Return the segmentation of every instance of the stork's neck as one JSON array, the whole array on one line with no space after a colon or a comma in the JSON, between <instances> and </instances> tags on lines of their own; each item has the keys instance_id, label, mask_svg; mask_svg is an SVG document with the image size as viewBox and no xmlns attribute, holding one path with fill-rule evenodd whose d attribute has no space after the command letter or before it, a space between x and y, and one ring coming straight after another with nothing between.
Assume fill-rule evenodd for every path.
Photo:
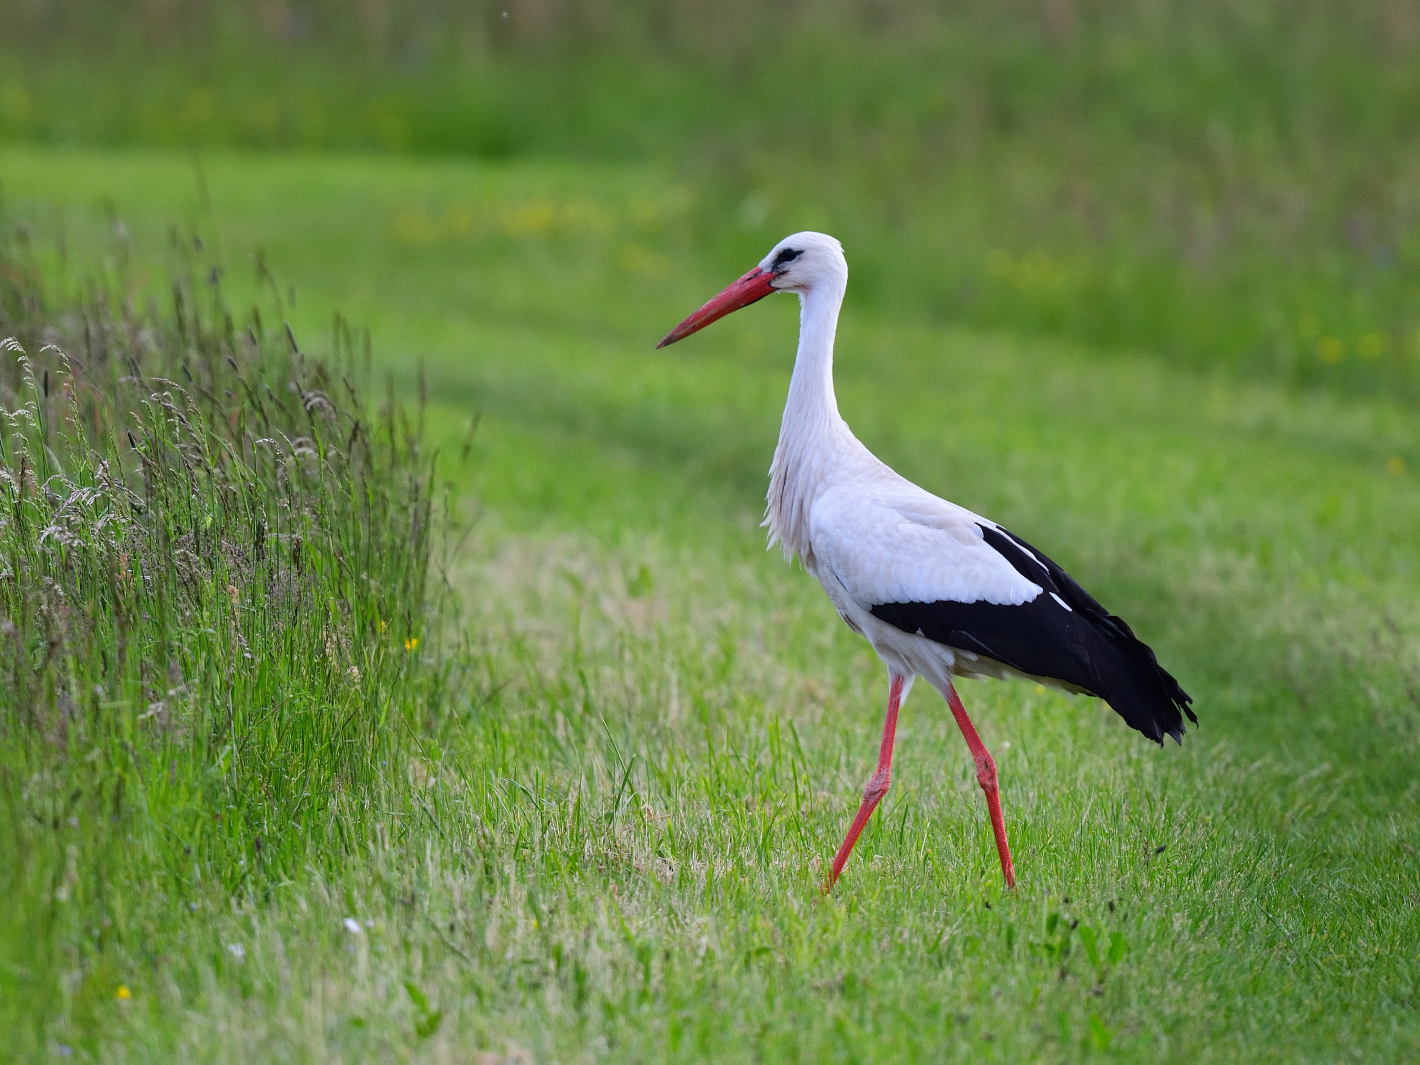
<instances>
[{"instance_id":1,"label":"stork's neck","mask_svg":"<svg viewBox=\"0 0 1420 1065\"><path fill-rule=\"evenodd\" d=\"M833 357L836 328L844 291L841 285L829 288L817 287L801 295L801 322L798 349L781 428L780 445L784 444L788 433L822 433L842 423L837 407L833 381Z\"/></svg>"},{"instance_id":2,"label":"stork's neck","mask_svg":"<svg viewBox=\"0 0 1420 1065\"><path fill-rule=\"evenodd\" d=\"M860 446L838 412L833 382L833 349L838 317L846 285L846 279L816 286L801 295L801 323L798 349L778 442L771 468L766 519L771 543L781 542L787 555L799 555L811 569L813 565L808 536L809 509L845 455Z\"/></svg>"}]
</instances>

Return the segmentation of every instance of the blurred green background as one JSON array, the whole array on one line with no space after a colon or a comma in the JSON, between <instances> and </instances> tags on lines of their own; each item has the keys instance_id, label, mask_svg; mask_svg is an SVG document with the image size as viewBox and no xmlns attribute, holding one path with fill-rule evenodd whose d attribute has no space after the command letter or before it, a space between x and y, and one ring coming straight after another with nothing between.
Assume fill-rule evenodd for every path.
<instances>
[{"instance_id":1,"label":"blurred green background","mask_svg":"<svg viewBox=\"0 0 1420 1065\"><path fill-rule=\"evenodd\" d=\"M1109 353L1144 351L1278 381L1420 396L1420 318L1410 294L1420 261L1416 222L1420 206L1420 10L1406 0L1196 0L987 0L821 3L394 0L215 2L192 0L5 0L0 5L0 142L30 145L408 153L485 159L560 158L661 165L689 192L678 235L720 257L729 273L794 228L829 227L848 247L854 275L849 300L946 322L1068 337Z\"/></svg>"}]
</instances>

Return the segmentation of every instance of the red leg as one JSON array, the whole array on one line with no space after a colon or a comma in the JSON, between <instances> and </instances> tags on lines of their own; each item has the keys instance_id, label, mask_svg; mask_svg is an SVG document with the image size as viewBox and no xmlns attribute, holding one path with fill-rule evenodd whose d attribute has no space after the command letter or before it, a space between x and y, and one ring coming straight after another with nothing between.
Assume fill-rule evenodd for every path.
<instances>
[{"instance_id":1,"label":"red leg","mask_svg":"<svg viewBox=\"0 0 1420 1065\"><path fill-rule=\"evenodd\" d=\"M890 678L889 700L877 769L865 788L862 803L834 860L824 888L825 893L831 891L843 868L861 832L890 785L890 767L896 726L904 685L904 677L894 674Z\"/></svg>"},{"instance_id":2,"label":"red leg","mask_svg":"<svg viewBox=\"0 0 1420 1065\"><path fill-rule=\"evenodd\" d=\"M978 781L986 797L996 843L1007 888L1015 889L1015 878L1013 864L1006 836L1000 803L997 772L994 760L983 744L950 680L945 692L950 708L975 760Z\"/></svg>"}]
</instances>

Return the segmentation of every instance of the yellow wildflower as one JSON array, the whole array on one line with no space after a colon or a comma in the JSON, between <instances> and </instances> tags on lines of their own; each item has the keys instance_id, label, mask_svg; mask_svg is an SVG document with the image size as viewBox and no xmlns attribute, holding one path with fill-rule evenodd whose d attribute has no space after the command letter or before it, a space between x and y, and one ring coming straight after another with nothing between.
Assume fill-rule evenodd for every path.
<instances>
[{"instance_id":1,"label":"yellow wildflower","mask_svg":"<svg viewBox=\"0 0 1420 1065\"><path fill-rule=\"evenodd\" d=\"M1333 335L1322 336L1317 345L1317 354L1323 362L1334 364L1340 362L1345 356L1345 344L1341 339Z\"/></svg>"}]
</instances>

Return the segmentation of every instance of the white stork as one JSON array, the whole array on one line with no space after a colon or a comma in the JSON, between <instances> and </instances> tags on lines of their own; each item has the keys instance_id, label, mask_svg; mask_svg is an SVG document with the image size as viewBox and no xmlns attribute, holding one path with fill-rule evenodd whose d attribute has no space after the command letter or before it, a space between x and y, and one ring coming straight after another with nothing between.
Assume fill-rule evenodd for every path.
<instances>
[{"instance_id":1,"label":"white stork","mask_svg":"<svg viewBox=\"0 0 1420 1065\"><path fill-rule=\"evenodd\" d=\"M984 791L1006 884L1014 888L1014 871L1000 806L996 768L955 691L952 677L1020 677L1105 700L1132 727L1161 744L1165 734L1182 739L1184 713L1196 725L1190 698L1122 619L1110 614L1053 561L996 523L922 490L879 461L852 433L837 409L832 376L833 340L847 281L847 263L836 238L805 231L784 239L754 268L671 331L658 345L662 348L776 291L797 292L801 302L800 339L770 478L766 522L771 546L777 542L819 580L847 626L867 638L890 673L888 703L877 768L825 882L831 890L865 824L889 788L891 758L899 709L917 675L925 677L945 698L975 760L977 780Z\"/></svg>"}]
</instances>

